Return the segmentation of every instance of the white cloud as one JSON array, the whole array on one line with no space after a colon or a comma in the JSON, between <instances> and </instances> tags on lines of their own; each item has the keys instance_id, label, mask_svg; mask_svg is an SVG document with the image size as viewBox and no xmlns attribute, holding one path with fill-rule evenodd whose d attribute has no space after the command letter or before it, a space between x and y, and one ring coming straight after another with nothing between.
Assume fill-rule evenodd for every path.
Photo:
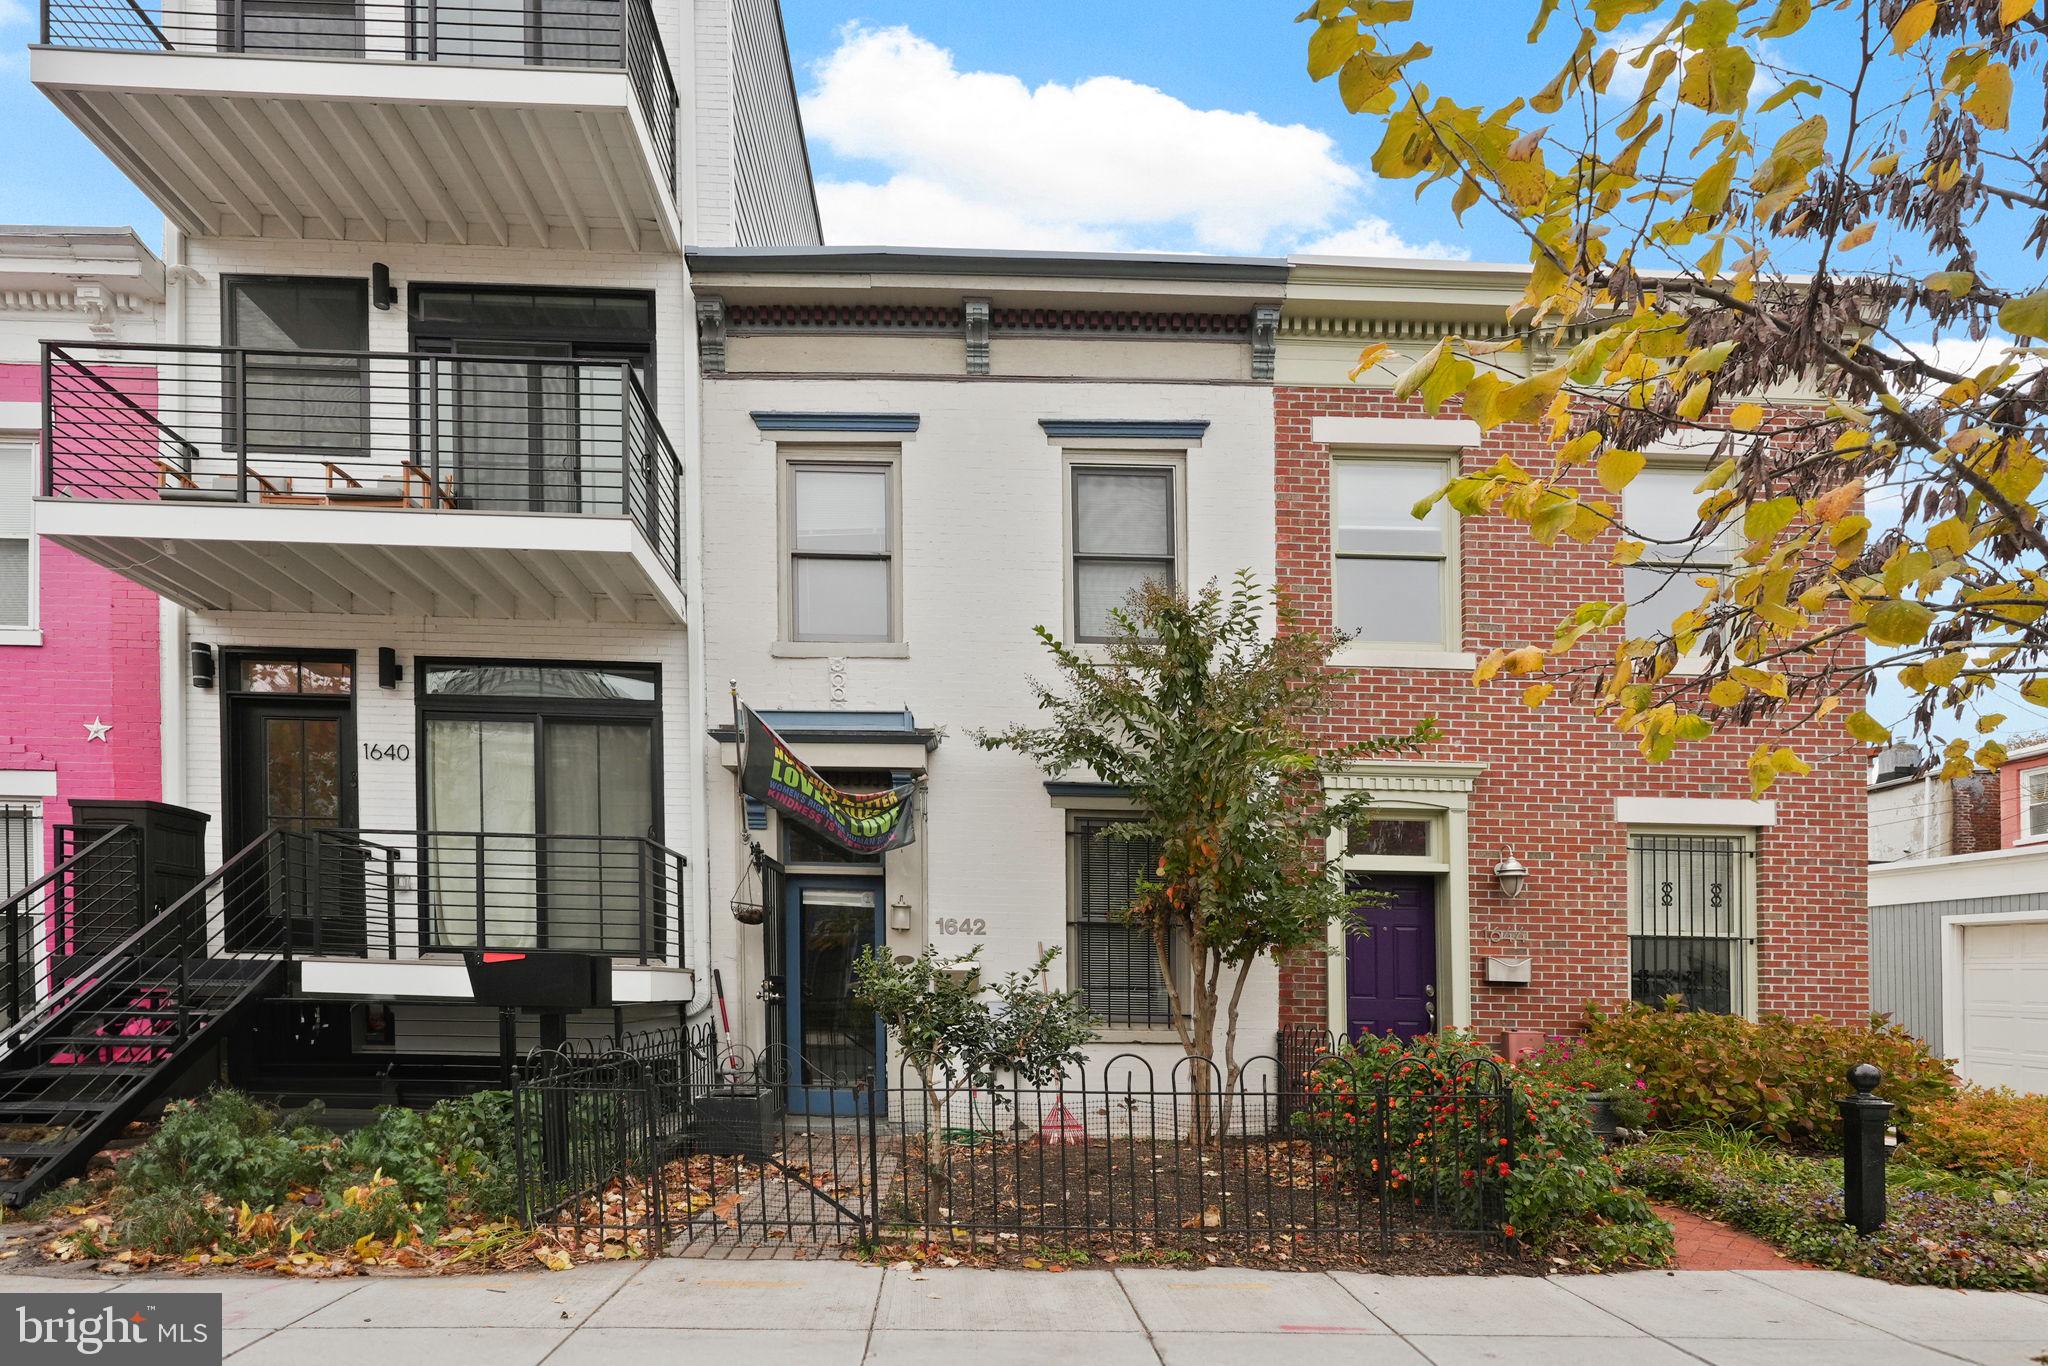
<instances>
[{"instance_id":1,"label":"white cloud","mask_svg":"<svg viewBox=\"0 0 2048 1366\"><path fill-rule=\"evenodd\" d=\"M1293 248L1299 254L1362 257L1419 257L1450 260L1466 260L1470 258L1469 249L1433 240L1418 245L1409 242L1384 218L1368 214L1360 217L1349 227Z\"/></svg>"},{"instance_id":2,"label":"white cloud","mask_svg":"<svg viewBox=\"0 0 2048 1366\"><path fill-rule=\"evenodd\" d=\"M1654 54L1656 41L1668 25L1668 18L1651 18L1635 25L1617 29L1602 47L1618 52L1618 61L1601 100L1616 103L1632 103L1641 95L1654 55L1644 56L1645 48ZM1753 102L1774 93L1782 85L1777 73L1769 67L1778 58L1769 41L1750 39L1743 43L1758 64L1749 93ZM1675 106L1679 73L1675 70L1666 80L1660 92L1660 105ZM1675 30L1660 46L1672 49L1682 65L1688 54ZM1642 65L1633 64L1640 55Z\"/></svg>"},{"instance_id":3,"label":"white cloud","mask_svg":"<svg viewBox=\"0 0 2048 1366\"><path fill-rule=\"evenodd\" d=\"M28 24L34 19L34 14L28 5L20 0L0 0L0 28L11 27Z\"/></svg>"},{"instance_id":4,"label":"white cloud","mask_svg":"<svg viewBox=\"0 0 2048 1366\"><path fill-rule=\"evenodd\" d=\"M803 107L809 136L839 161L876 163L882 175L843 171L821 178L819 190L828 241L1110 250L1151 247L1236 253L1283 252L1304 238L1330 234L1356 213L1365 178L1343 161L1329 135L1304 125L1274 123L1254 113L1197 108L1159 89L1110 75L1030 87L1012 74L959 70L951 53L905 28L850 25L833 53L814 65ZM1400 255L1409 248L1388 228L1380 246Z\"/></svg>"}]
</instances>

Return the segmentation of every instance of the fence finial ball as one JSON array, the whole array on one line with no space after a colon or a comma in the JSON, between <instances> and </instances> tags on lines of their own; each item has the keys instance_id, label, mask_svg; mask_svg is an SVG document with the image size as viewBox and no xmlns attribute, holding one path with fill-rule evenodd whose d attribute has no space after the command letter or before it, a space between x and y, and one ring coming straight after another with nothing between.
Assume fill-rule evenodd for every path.
<instances>
[{"instance_id":1,"label":"fence finial ball","mask_svg":"<svg viewBox=\"0 0 2048 1366\"><path fill-rule=\"evenodd\" d=\"M1876 1066L1867 1062L1858 1064L1848 1069L1847 1078L1860 1094L1871 1094L1883 1080L1883 1072Z\"/></svg>"}]
</instances>

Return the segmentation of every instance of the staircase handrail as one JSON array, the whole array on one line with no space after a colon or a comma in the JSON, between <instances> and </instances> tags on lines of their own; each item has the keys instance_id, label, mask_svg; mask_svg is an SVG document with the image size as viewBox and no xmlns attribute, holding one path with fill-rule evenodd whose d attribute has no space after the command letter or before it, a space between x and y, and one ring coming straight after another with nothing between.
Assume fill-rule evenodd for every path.
<instances>
[{"instance_id":1,"label":"staircase handrail","mask_svg":"<svg viewBox=\"0 0 2048 1366\"><path fill-rule=\"evenodd\" d=\"M133 953L151 933L172 925L197 900L203 918L205 899L211 889L253 857L256 851L288 833L274 828L245 845L179 897L145 919L138 927L86 966L73 971L68 981L52 990L46 998L0 1033L0 1057L10 1052L24 1040L36 1034L107 975L119 961ZM290 956L289 934L282 939L283 952ZM67 867L95 846L65 862Z\"/></svg>"}]
</instances>

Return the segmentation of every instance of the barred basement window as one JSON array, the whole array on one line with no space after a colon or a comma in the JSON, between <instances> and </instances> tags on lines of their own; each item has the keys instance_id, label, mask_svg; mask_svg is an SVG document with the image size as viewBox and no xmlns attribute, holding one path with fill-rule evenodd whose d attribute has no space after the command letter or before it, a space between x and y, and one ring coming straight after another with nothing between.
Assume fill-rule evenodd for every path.
<instances>
[{"instance_id":1,"label":"barred basement window","mask_svg":"<svg viewBox=\"0 0 2048 1366\"><path fill-rule=\"evenodd\" d=\"M1122 919L1139 881L1156 870L1159 849L1153 840L1121 838L1110 833L1124 816L1075 816L1070 824L1069 961L1070 985L1104 1024L1170 1027L1174 1016L1150 931ZM1177 946L1173 958L1179 973L1181 956Z\"/></svg>"},{"instance_id":2,"label":"barred basement window","mask_svg":"<svg viewBox=\"0 0 2048 1366\"><path fill-rule=\"evenodd\" d=\"M1675 995L1693 1010L1749 1015L1754 937L1750 861L1755 855L1746 837L1727 835L1630 834L1629 841L1631 899L1629 913L1632 1000L1653 1005Z\"/></svg>"}]
</instances>

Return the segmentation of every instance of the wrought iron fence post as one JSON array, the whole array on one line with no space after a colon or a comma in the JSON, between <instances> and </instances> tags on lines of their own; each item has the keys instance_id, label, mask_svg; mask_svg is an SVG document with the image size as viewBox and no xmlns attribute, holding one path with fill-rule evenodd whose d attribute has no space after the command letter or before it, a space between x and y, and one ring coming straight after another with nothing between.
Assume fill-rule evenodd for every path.
<instances>
[{"instance_id":1,"label":"wrought iron fence post","mask_svg":"<svg viewBox=\"0 0 2048 1366\"><path fill-rule=\"evenodd\" d=\"M1855 1227L1859 1234L1868 1235L1884 1224L1887 1215L1886 1172L1888 1153L1885 1137L1892 1104L1873 1095L1884 1076L1879 1068L1865 1062L1852 1067L1846 1076L1857 1094L1837 1101L1842 1120L1844 1176L1844 1221Z\"/></svg>"},{"instance_id":2,"label":"wrought iron fence post","mask_svg":"<svg viewBox=\"0 0 2048 1366\"><path fill-rule=\"evenodd\" d=\"M879 1074L878 1062L878 1074L874 1079L874 1087L867 1095L865 1108L868 1163L867 1179L863 1186L863 1206L868 1240L871 1246L879 1243L882 1199L881 1178L879 1167L879 1111L882 1103L886 1103L887 1091L885 1076Z\"/></svg>"},{"instance_id":3,"label":"wrought iron fence post","mask_svg":"<svg viewBox=\"0 0 2048 1366\"><path fill-rule=\"evenodd\" d=\"M1380 1250L1383 1255L1392 1252L1392 1201L1395 1195L1395 1186L1389 1120L1389 1083L1383 1078L1375 1085L1373 1127L1375 1156L1378 1166L1378 1190Z\"/></svg>"}]
</instances>

